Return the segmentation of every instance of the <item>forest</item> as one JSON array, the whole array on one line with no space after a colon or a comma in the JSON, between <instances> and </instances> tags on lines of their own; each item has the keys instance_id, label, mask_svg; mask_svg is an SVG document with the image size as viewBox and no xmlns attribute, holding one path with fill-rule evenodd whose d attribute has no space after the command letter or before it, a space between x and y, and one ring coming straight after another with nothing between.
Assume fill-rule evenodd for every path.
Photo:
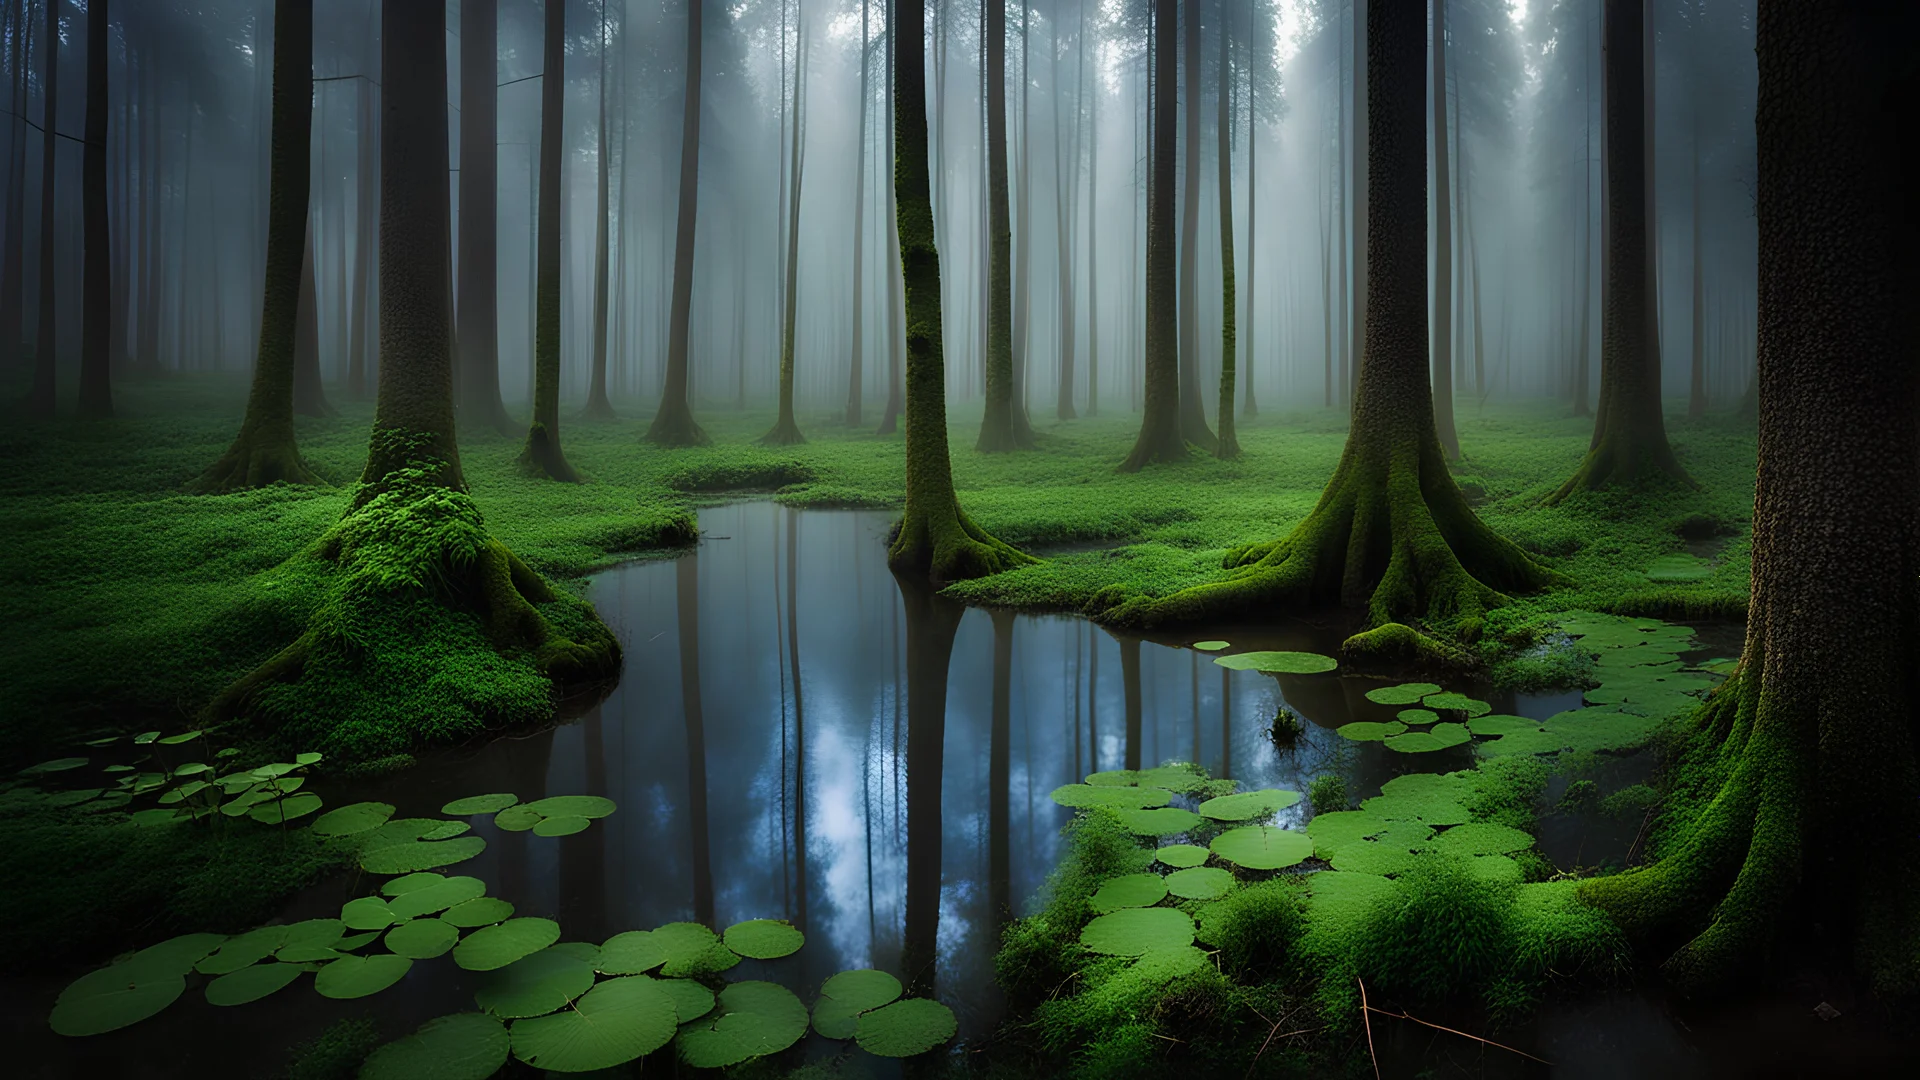
<instances>
[{"instance_id":1,"label":"forest","mask_svg":"<svg viewBox=\"0 0 1920 1080\"><path fill-rule=\"evenodd\" d=\"M0 0L0 1009L18 1077L474 1080L565 1075L823 1079L1911 1077L1920 1063L1920 209L1898 160L1920 121L1920 3L1871 0Z\"/></svg>"}]
</instances>

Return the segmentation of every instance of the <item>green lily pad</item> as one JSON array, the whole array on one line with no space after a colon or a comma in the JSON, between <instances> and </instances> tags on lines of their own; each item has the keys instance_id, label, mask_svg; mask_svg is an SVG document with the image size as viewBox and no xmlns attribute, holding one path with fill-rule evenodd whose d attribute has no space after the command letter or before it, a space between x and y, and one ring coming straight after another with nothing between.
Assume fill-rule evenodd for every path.
<instances>
[{"instance_id":1,"label":"green lily pad","mask_svg":"<svg viewBox=\"0 0 1920 1080\"><path fill-rule=\"evenodd\" d=\"M1422 705L1431 710L1445 710L1465 712L1469 717L1486 715L1492 712L1491 704L1461 694L1448 692L1431 694L1422 699Z\"/></svg>"},{"instance_id":2,"label":"green lily pad","mask_svg":"<svg viewBox=\"0 0 1920 1080\"><path fill-rule=\"evenodd\" d=\"M515 909L513 904L501 899L490 897L481 897L457 904L441 914L440 918L451 925L464 929L483 927L499 923L511 917Z\"/></svg>"},{"instance_id":3,"label":"green lily pad","mask_svg":"<svg viewBox=\"0 0 1920 1080\"><path fill-rule=\"evenodd\" d=\"M43 775L67 771L85 766L89 759L84 757L66 757L42 762L19 771L21 775Z\"/></svg>"},{"instance_id":4,"label":"green lily pad","mask_svg":"<svg viewBox=\"0 0 1920 1080\"><path fill-rule=\"evenodd\" d=\"M177 824L193 817L189 811L165 807L156 807L131 813L128 818L133 824L145 827L160 827Z\"/></svg>"},{"instance_id":5,"label":"green lily pad","mask_svg":"<svg viewBox=\"0 0 1920 1080\"><path fill-rule=\"evenodd\" d=\"M184 975L193 969L198 962L212 953L228 940L225 935L201 932L176 936L140 950L120 963Z\"/></svg>"},{"instance_id":6,"label":"green lily pad","mask_svg":"<svg viewBox=\"0 0 1920 1080\"><path fill-rule=\"evenodd\" d=\"M1254 670L1271 673L1294 674L1314 674L1334 671L1338 665L1333 658L1309 652L1261 651L1218 657L1214 661L1217 665L1233 670Z\"/></svg>"},{"instance_id":7,"label":"green lily pad","mask_svg":"<svg viewBox=\"0 0 1920 1080\"><path fill-rule=\"evenodd\" d=\"M485 839L475 836L463 836L449 840L432 842L414 841L388 845L363 852L360 859L363 870L377 874L401 874L455 864L476 857L486 846Z\"/></svg>"},{"instance_id":8,"label":"green lily pad","mask_svg":"<svg viewBox=\"0 0 1920 1080\"><path fill-rule=\"evenodd\" d=\"M1094 917L1079 935L1082 946L1090 951L1106 955L1138 956L1156 949L1174 949L1192 944L1194 928L1191 918L1184 911L1169 907L1129 908Z\"/></svg>"},{"instance_id":9,"label":"green lily pad","mask_svg":"<svg viewBox=\"0 0 1920 1080\"><path fill-rule=\"evenodd\" d=\"M395 954L413 959L430 959L443 955L454 947L460 936L457 928L436 918L417 918L400 924L386 933L385 942L388 949Z\"/></svg>"},{"instance_id":10,"label":"green lily pad","mask_svg":"<svg viewBox=\"0 0 1920 1080\"><path fill-rule=\"evenodd\" d=\"M1407 730L1406 725L1397 721L1385 722L1358 721L1345 724L1336 729L1336 734L1353 741L1382 741L1388 738L1398 736Z\"/></svg>"},{"instance_id":11,"label":"green lily pad","mask_svg":"<svg viewBox=\"0 0 1920 1080\"><path fill-rule=\"evenodd\" d=\"M182 974L157 966L122 962L88 973L67 986L60 995L49 1018L51 1029L62 1036L76 1037L99 1034L131 1025L162 1011L184 992L185 982Z\"/></svg>"},{"instance_id":12,"label":"green lily pad","mask_svg":"<svg viewBox=\"0 0 1920 1080\"><path fill-rule=\"evenodd\" d=\"M1426 824L1439 826L1461 824L1470 820L1471 815L1465 806L1453 801L1444 794L1435 793L1431 795L1406 795L1386 794L1365 800L1361 805L1362 810L1388 820L1418 820Z\"/></svg>"},{"instance_id":13,"label":"green lily pad","mask_svg":"<svg viewBox=\"0 0 1920 1080\"><path fill-rule=\"evenodd\" d=\"M1166 806L1172 801L1172 792L1160 788L1129 786L1103 786L1084 784L1070 784L1054 789L1050 796L1053 801L1062 806L1078 809L1101 806L1122 809L1140 809Z\"/></svg>"},{"instance_id":14,"label":"green lily pad","mask_svg":"<svg viewBox=\"0 0 1920 1080\"><path fill-rule=\"evenodd\" d=\"M695 980L681 978L655 979L655 984L673 1000L678 1021L683 1024L699 1019L712 1011L716 1003L715 994Z\"/></svg>"},{"instance_id":15,"label":"green lily pad","mask_svg":"<svg viewBox=\"0 0 1920 1080\"><path fill-rule=\"evenodd\" d=\"M1206 775L1191 765L1165 765L1143 770L1133 774L1135 782L1142 788L1161 788L1177 794L1184 794L1198 790L1207 780Z\"/></svg>"},{"instance_id":16,"label":"green lily pad","mask_svg":"<svg viewBox=\"0 0 1920 1080\"><path fill-rule=\"evenodd\" d=\"M526 804L516 804L498 811L494 816L494 822L497 827L505 831L529 831L542 820L542 815Z\"/></svg>"},{"instance_id":17,"label":"green lily pad","mask_svg":"<svg viewBox=\"0 0 1920 1080\"><path fill-rule=\"evenodd\" d=\"M250 966L222 975L208 983L205 989L206 1000L214 1006L232 1006L244 1004L266 997L292 983L306 969L300 965L272 962Z\"/></svg>"},{"instance_id":18,"label":"green lily pad","mask_svg":"<svg viewBox=\"0 0 1920 1080\"><path fill-rule=\"evenodd\" d=\"M1555 753L1565 748L1565 742L1557 733L1541 729L1536 724L1534 730L1521 730L1476 745L1475 752L1484 757L1492 757L1522 754Z\"/></svg>"},{"instance_id":19,"label":"green lily pad","mask_svg":"<svg viewBox=\"0 0 1920 1080\"><path fill-rule=\"evenodd\" d=\"M1368 691L1365 696L1368 700L1381 705L1400 706L1417 704L1426 695L1439 692L1442 688L1435 684L1416 682L1378 688Z\"/></svg>"},{"instance_id":20,"label":"green lily pad","mask_svg":"<svg viewBox=\"0 0 1920 1080\"><path fill-rule=\"evenodd\" d=\"M372 995L390 987L406 975L415 961L407 957L391 954L377 954L369 956L344 956L328 963L316 973L314 987L321 996L337 999L354 999Z\"/></svg>"},{"instance_id":21,"label":"green lily pad","mask_svg":"<svg viewBox=\"0 0 1920 1080\"><path fill-rule=\"evenodd\" d=\"M421 839L425 841L434 841L447 839L464 834L470 831L471 825L464 821L449 821L422 835Z\"/></svg>"},{"instance_id":22,"label":"green lily pad","mask_svg":"<svg viewBox=\"0 0 1920 1080\"><path fill-rule=\"evenodd\" d=\"M484 973L475 992L476 1001L485 1012L502 1018L515 1019L545 1015L562 1008L592 988L595 978L592 964L583 960L572 951L555 946L535 952L496 970Z\"/></svg>"},{"instance_id":23,"label":"green lily pad","mask_svg":"<svg viewBox=\"0 0 1920 1080\"><path fill-rule=\"evenodd\" d=\"M681 1059L696 1068L721 1068L782 1051L800 1039L808 1028L808 1014L804 1006L788 989L769 982L749 981L727 985L719 994L716 1011L688 1026L683 1026L676 1041Z\"/></svg>"},{"instance_id":24,"label":"green lily pad","mask_svg":"<svg viewBox=\"0 0 1920 1080\"><path fill-rule=\"evenodd\" d=\"M1090 774L1083 779L1085 783L1092 786L1111 787L1134 786L1138 781L1138 773L1132 770L1108 770Z\"/></svg>"},{"instance_id":25,"label":"green lily pad","mask_svg":"<svg viewBox=\"0 0 1920 1080\"><path fill-rule=\"evenodd\" d=\"M479 1013L461 1013L430 1020L413 1034L375 1049L358 1071L359 1080L485 1080L497 1073L506 1061L511 1043L506 1029L497 1020Z\"/></svg>"},{"instance_id":26,"label":"green lily pad","mask_svg":"<svg viewBox=\"0 0 1920 1080\"><path fill-rule=\"evenodd\" d=\"M1170 807L1162 807L1154 809L1129 809L1116 811L1124 826L1135 835L1161 837L1186 833L1200 825L1204 819L1191 811Z\"/></svg>"},{"instance_id":27,"label":"green lily pad","mask_svg":"<svg viewBox=\"0 0 1920 1080\"><path fill-rule=\"evenodd\" d=\"M1127 971L1129 978L1144 984L1161 984L1188 973L1199 970L1208 963L1208 954L1200 949L1192 946L1185 946L1175 949L1163 949L1153 950L1139 957Z\"/></svg>"},{"instance_id":28,"label":"green lily pad","mask_svg":"<svg viewBox=\"0 0 1920 1080\"><path fill-rule=\"evenodd\" d=\"M1156 858L1163 864L1181 869L1203 865L1209 856L1207 849L1192 844L1175 844L1160 847L1155 851Z\"/></svg>"},{"instance_id":29,"label":"green lily pad","mask_svg":"<svg viewBox=\"0 0 1920 1080\"><path fill-rule=\"evenodd\" d=\"M1203 901L1217 899L1225 894L1232 886L1235 880L1230 872L1219 868L1202 866L1176 871L1165 879L1166 890L1173 895L1185 899Z\"/></svg>"},{"instance_id":30,"label":"green lily pad","mask_svg":"<svg viewBox=\"0 0 1920 1080\"><path fill-rule=\"evenodd\" d=\"M391 909L385 899L378 897L362 897L350 901L342 907L341 918L346 927L355 930L382 930L401 920Z\"/></svg>"},{"instance_id":31,"label":"green lily pad","mask_svg":"<svg viewBox=\"0 0 1920 1080\"><path fill-rule=\"evenodd\" d=\"M1230 830L1213 839L1211 851L1227 862L1252 870L1272 870L1296 865L1313 853L1313 842L1308 834L1264 825L1255 825Z\"/></svg>"},{"instance_id":32,"label":"green lily pad","mask_svg":"<svg viewBox=\"0 0 1920 1080\"><path fill-rule=\"evenodd\" d=\"M662 950L667 957L661 970L663 976L673 978L718 973L729 969L739 962L740 957L725 946L709 928L696 923L678 922L656 928L652 933L652 944Z\"/></svg>"},{"instance_id":33,"label":"green lily pad","mask_svg":"<svg viewBox=\"0 0 1920 1080\"><path fill-rule=\"evenodd\" d=\"M453 950L454 961L461 968L474 971L492 971L555 944L560 935L560 926L552 920L534 917L522 917L480 929L466 936Z\"/></svg>"},{"instance_id":34,"label":"green lily pad","mask_svg":"<svg viewBox=\"0 0 1920 1080\"><path fill-rule=\"evenodd\" d=\"M617 934L603 943L596 967L601 973L613 975L633 975L650 971L665 964L670 957L664 945L655 942L653 932L641 930Z\"/></svg>"},{"instance_id":35,"label":"green lily pad","mask_svg":"<svg viewBox=\"0 0 1920 1080\"><path fill-rule=\"evenodd\" d=\"M676 1016L672 998L647 977L637 976L607 979L584 994L568 1009L545 1016L515 1020L510 1029L513 1055L534 1067L563 1072L581 1072L610 1068L644 1056L665 1045L675 1034Z\"/></svg>"},{"instance_id":36,"label":"green lily pad","mask_svg":"<svg viewBox=\"0 0 1920 1080\"><path fill-rule=\"evenodd\" d=\"M1219 821L1243 821L1292 807L1300 801L1300 793L1279 789L1266 789L1211 798L1200 804L1199 812L1202 816Z\"/></svg>"},{"instance_id":37,"label":"green lily pad","mask_svg":"<svg viewBox=\"0 0 1920 1080\"><path fill-rule=\"evenodd\" d=\"M297 819L318 810L322 804L321 797L311 793L301 793L256 806L250 810L248 816L262 824L278 825Z\"/></svg>"},{"instance_id":38,"label":"green lily pad","mask_svg":"<svg viewBox=\"0 0 1920 1080\"><path fill-rule=\"evenodd\" d=\"M498 812L518 803L517 796L509 793L497 793L457 799L446 804L441 808L440 813L449 817L461 817Z\"/></svg>"},{"instance_id":39,"label":"green lily pad","mask_svg":"<svg viewBox=\"0 0 1920 1080\"><path fill-rule=\"evenodd\" d=\"M1409 708L1400 710L1397 714L1398 721L1411 726L1422 726L1434 723L1439 720L1439 714L1429 709L1423 708Z\"/></svg>"},{"instance_id":40,"label":"green lily pad","mask_svg":"<svg viewBox=\"0 0 1920 1080\"><path fill-rule=\"evenodd\" d=\"M482 897L487 887L480 879L468 876L455 876L431 883L420 889L411 889L388 901L388 905L397 920L401 921L439 912L461 903Z\"/></svg>"},{"instance_id":41,"label":"green lily pad","mask_svg":"<svg viewBox=\"0 0 1920 1080\"><path fill-rule=\"evenodd\" d=\"M228 940L216 951L197 962L193 969L203 974L221 976L246 968L270 956L285 943L288 927L281 925L261 927Z\"/></svg>"},{"instance_id":42,"label":"green lily pad","mask_svg":"<svg viewBox=\"0 0 1920 1080\"><path fill-rule=\"evenodd\" d=\"M824 1037L835 1039L852 1039L856 1035L858 1017L862 1013L888 1004L900 998L903 988L897 978L884 972L867 969L837 973L823 983L812 1017L813 1029Z\"/></svg>"},{"instance_id":43,"label":"green lily pad","mask_svg":"<svg viewBox=\"0 0 1920 1080\"><path fill-rule=\"evenodd\" d=\"M1476 736L1499 736L1535 730L1539 727L1539 723L1525 717L1509 715L1489 715L1469 719L1466 725L1470 733Z\"/></svg>"},{"instance_id":44,"label":"green lily pad","mask_svg":"<svg viewBox=\"0 0 1920 1080\"><path fill-rule=\"evenodd\" d=\"M345 924L341 919L311 919L287 926L284 940L274 955L283 962L296 963L312 962L332 958L334 946L344 934Z\"/></svg>"},{"instance_id":45,"label":"green lily pad","mask_svg":"<svg viewBox=\"0 0 1920 1080\"><path fill-rule=\"evenodd\" d=\"M1166 897L1169 888L1160 874L1140 873L1119 876L1108 881L1099 888L1090 899L1089 906L1098 915L1126 908L1139 908L1150 907Z\"/></svg>"},{"instance_id":46,"label":"green lily pad","mask_svg":"<svg viewBox=\"0 0 1920 1080\"><path fill-rule=\"evenodd\" d=\"M740 955L751 959L768 960L784 957L798 951L804 945L804 934L785 920L757 919L734 924L724 932L723 940L727 948Z\"/></svg>"},{"instance_id":47,"label":"green lily pad","mask_svg":"<svg viewBox=\"0 0 1920 1080\"><path fill-rule=\"evenodd\" d=\"M927 1052L949 1041L957 1030L957 1021L951 1009L933 999L913 998L895 1002L859 1016L855 1040L863 1050L880 1057L904 1058Z\"/></svg>"},{"instance_id":48,"label":"green lily pad","mask_svg":"<svg viewBox=\"0 0 1920 1080\"><path fill-rule=\"evenodd\" d=\"M382 936L377 930L345 936L338 941L332 946L333 951L337 953L353 952Z\"/></svg>"},{"instance_id":49,"label":"green lily pad","mask_svg":"<svg viewBox=\"0 0 1920 1080\"><path fill-rule=\"evenodd\" d=\"M599 796L581 795L570 795L544 798L528 804L529 809L543 817L582 817L593 819L609 816L617 809L613 800Z\"/></svg>"},{"instance_id":50,"label":"green lily pad","mask_svg":"<svg viewBox=\"0 0 1920 1080\"><path fill-rule=\"evenodd\" d=\"M308 827L315 835L330 837L352 835L369 831L386 823L395 811L393 804L377 802L361 802L337 808L318 818Z\"/></svg>"},{"instance_id":51,"label":"green lily pad","mask_svg":"<svg viewBox=\"0 0 1920 1080\"><path fill-rule=\"evenodd\" d=\"M382 886L381 891L385 896L396 897L446 881L446 876L429 871L423 871L407 874L390 880Z\"/></svg>"},{"instance_id":52,"label":"green lily pad","mask_svg":"<svg viewBox=\"0 0 1920 1080\"><path fill-rule=\"evenodd\" d=\"M1523 831L1507 826L1490 823L1470 823L1457 826L1439 834L1429 845L1433 850L1448 854L1479 855L1503 855L1533 847L1534 838Z\"/></svg>"},{"instance_id":53,"label":"green lily pad","mask_svg":"<svg viewBox=\"0 0 1920 1080\"><path fill-rule=\"evenodd\" d=\"M1340 844L1332 852L1329 861L1336 871L1381 875L1395 875L1405 873L1413 867L1415 857L1414 848L1425 844L1434 832L1431 827L1419 821L1397 821L1388 823L1386 828L1370 839Z\"/></svg>"},{"instance_id":54,"label":"green lily pad","mask_svg":"<svg viewBox=\"0 0 1920 1080\"><path fill-rule=\"evenodd\" d=\"M575 815L543 818L533 826L532 831L535 835L545 837L556 837L570 835L584 831L592 823L588 817Z\"/></svg>"},{"instance_id":55,"label":"green lily pad","mask_svg":"<svg viewBox=\"0 0 1920 1080\"><path fill-rule=\"evenodd\" d=\"M1193 643L1192 648L1197 650L1211 652L1219 651L1230 647L1230 642L1215 639Z\"/></svg>"},{"instance_id":56,"label":"green lily pad","mask_svg":"<svg viewBox=\"0 0 1920 1080\"><path fill-rule=\"evenodd\" d=\"M1471 734L1462 723L1442 723L1425 732L1411 732L1386 739L1384 743L1388 749L1405 753L1417 753L1443 750L1462 745L1471 740Z\"/></svg>"}]
</instances>

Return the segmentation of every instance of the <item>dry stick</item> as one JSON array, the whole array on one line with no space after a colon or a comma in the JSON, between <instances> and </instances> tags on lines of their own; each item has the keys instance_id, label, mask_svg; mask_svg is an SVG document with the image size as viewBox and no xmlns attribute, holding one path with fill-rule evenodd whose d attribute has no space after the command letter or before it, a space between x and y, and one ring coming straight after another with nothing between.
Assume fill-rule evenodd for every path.
<instances>
[{"instance_id":1,"label":"dry stick","mask_svg":"<svg viewBox=\"0 0 1920 1080\"><path fill-rule=\"evenodd\" d=\"M1363 991L1363 1010L1369 1012L1378 1012L1384 1016L1408 1020L1441 1031L1467 1038L1550 1066L1554 1063L1521 1050L1481 1037L1433 1023L1413 1016L1403 1011L1398 1013L1374 1009L1364 1003L1364 988Z\"/></svg>"},{"instance_id":2,"label":"dry stick","mask_svg":"<svg viewBox=\"0 0 1920 1080\"><path fill-rule=\"evenodd\" d=\"M1642 824L1623 861L1627 865L1631 865L1633 856L1650 822L1652 812L1659 807L1659 802L1657 801L1649 806L1643 818Z\"/></svg>"},{"instance_id":3,"label":"dry stick","mask_svg":"<svg viewBox=\"0 0 1920 1080\"><path fill-rule=\"evenodd\" d=\"M1271 1021L1257 1010L1251 1010L1264 1021L1270 1024L1269 1033L1250 1065L1246 1077L1251 1077L1259 1059L1275 1037L1279 1027L1285 1023L1291 1016L1298 1012L1298 1008L1282 1016L1279 1022ZM1305 1033L1306 1029L1299 1031L1292 1032L1282 1038Z\"/></svg>"},{"instance_id":4,"label":"dry stick","mask_svg":"<svg viewBox=\"0 0 1920 1080\"><path fill-rule=\"evenodd\" d=\"M1356 977L1362 996L1362 1007L1363 1021L1366 1030L1370 1059L1372 1063L1376 1080L1380 1080L1380 1073L1372 1037L1369 1014L1372 1010L1368 1004L1363 980Z\"/></svg>"}]
</instances>

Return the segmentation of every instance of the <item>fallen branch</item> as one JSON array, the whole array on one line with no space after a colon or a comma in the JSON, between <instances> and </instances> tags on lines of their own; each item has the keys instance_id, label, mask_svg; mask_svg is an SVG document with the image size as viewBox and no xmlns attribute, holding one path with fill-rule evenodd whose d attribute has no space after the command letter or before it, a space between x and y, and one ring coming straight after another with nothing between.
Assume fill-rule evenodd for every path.
<instances>
[{"instance_id":1,"label":"fallen branch","mask_svg":"<svg viewBox=\"0 0 1920 1080\"><path fill-rule=\"evenodd\" d=\"M1380 1080L1380 1073L1371 1031L1369 1014L1373 1011L1368 1003L1363 980L1356 977L1362 996L1362 1007L1363 1021L1366 1031L1370 1058L1376 1080Z\"/></svg>"},{"instance_id":2,"label":"fallen branch","mask_svg":"<svg viewBox=\"0 0 1920 1080\"><path fill-rule=\"evenodd\" d=\"M1388 1017L1413 1021L1424 1026L1463 1037L1551 1066L1552 1062L1521 1050L1484 1038L1421 1019L1405 1012L1393 1012L1373 1008L1365 1003L1363 987L1363 1011L1375 1013Z\"/></svg>"}]
</instances>

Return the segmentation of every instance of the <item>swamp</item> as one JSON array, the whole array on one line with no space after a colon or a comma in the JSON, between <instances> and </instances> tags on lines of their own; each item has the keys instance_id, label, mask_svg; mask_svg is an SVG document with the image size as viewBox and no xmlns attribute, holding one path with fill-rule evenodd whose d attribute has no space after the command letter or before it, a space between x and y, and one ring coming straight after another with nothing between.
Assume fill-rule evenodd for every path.
<instances>
[{"instance_id":1,"label":"swamp","mask_svg":"<svg viewBox=\"0 0 1920 1080\"><path fill-rule=\"evenodd\" d=\"M1920 217L1898 162L1920 112L1920 5L1875 0L0 0L0 899L0 1019L15 1077L447 1080L578 1075L878 1080L1911 1077L1920 1071Z\"/></svg>"}]
</instances>

